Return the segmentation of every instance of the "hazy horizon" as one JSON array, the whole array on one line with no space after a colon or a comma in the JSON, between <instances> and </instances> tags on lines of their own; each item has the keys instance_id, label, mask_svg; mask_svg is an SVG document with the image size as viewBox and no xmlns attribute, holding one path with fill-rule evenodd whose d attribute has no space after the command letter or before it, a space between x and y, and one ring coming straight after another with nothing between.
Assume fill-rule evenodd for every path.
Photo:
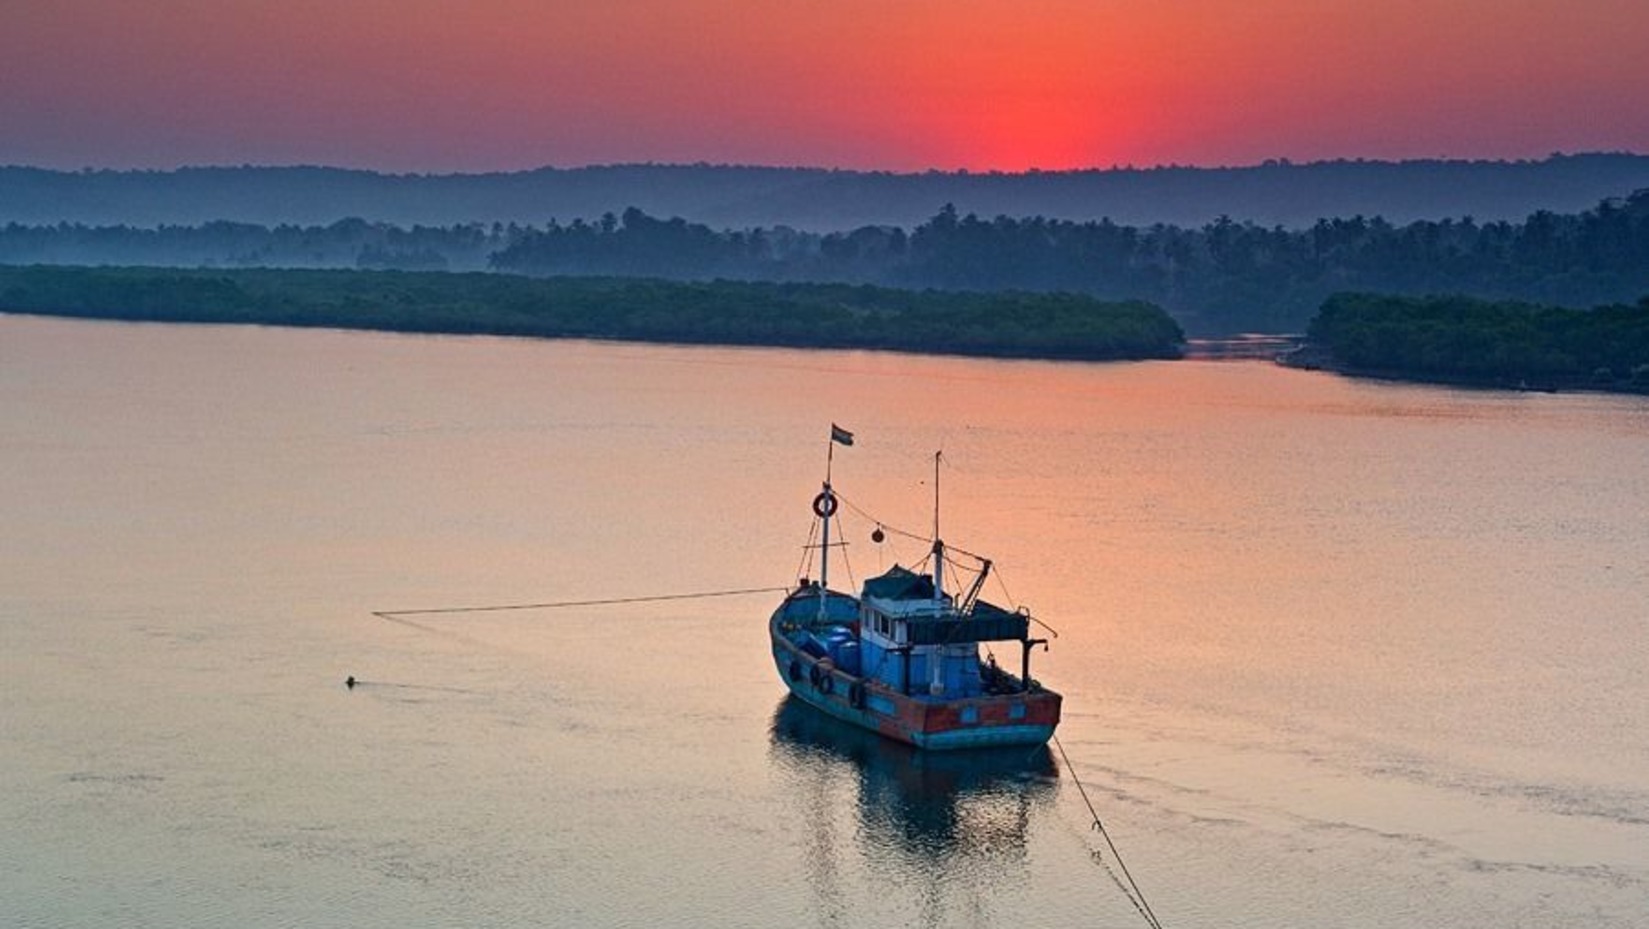
<instances>
[{"instance_id":1,"label":"hazy horizon","mask_svg":"<svg viewBox=\"0 0 1649 929\"><path fill-rule=\"evenodd\" d=\"M571 163L544 163L514 168L445 170L429 168L392 169L366 164L307 162L183 162L167 164L57 164L0 162L0 168L49 171L63 173L169 173L173 172L250 169L271 170L321 170L409 177L476 176L632 168L704 168L766 171L810 171L872 175L915 176L934 174L962 176L1032 176L1040 174L1065 174L1185 170L1198 171L1241 170L1279 166L1298 167L1345 164L1537 164L1557 159L1602 156L1649 157L1649 145L1642 149L1552 151L1539 155L1508 157L1457 155L1428 157L1382 158L1351 154L1301 160L1280 156L1245 162L1199 163L1177 162L1076 166L1054 169L1030 167L1016 169L927 166L904 168L803 163L788 164L729 161L630 161L620 160Z\"/></svg>"},{"instance_id":2,"label":"hazy horizon","mask_svg":"<svg viewBox=\"0 0 1649 929\"><path fill-rule=\"evenodd\" d=\"M141 5L62 0L20 5L0 35L0 163L75 169L92 164L130 170L201 164L337 164L387 172L478 173L610 163L821 165L857 170L1056 170L1117 165L1244 165L1281 157L1302 163L1336 158L1517 160L1563 151L1648 151L1649 7L1627 0L1426 3L1410 0L1367 6L1276 0L1093 4L1061 0L980 0L965 7L925 0L891 6L866 0L776 8L743 0L640 0L619 4L478 0L458 8L439 0L365 0L345 5L237 0L161 0Z\"/></svg>"}]
</instances>

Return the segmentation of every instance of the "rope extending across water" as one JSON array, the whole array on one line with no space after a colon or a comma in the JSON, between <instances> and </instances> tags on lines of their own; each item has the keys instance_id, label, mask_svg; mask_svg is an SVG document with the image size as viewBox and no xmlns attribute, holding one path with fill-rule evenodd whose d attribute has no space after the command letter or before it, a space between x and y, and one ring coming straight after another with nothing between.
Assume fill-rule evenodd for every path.
<instances>
[{"instance_id":1,"label":"rope extending across water","mask_svg":"<svg viewBox=\"0 0 1649 929\"><path fill-rule=\"evenodd\" d=\"M747 595L789 592L789 587L759 587L697 592L594 599L551 601L531 603L372 611L372 615L389 621L406 622L407 616L537 610L715 598ZM1092 818L1092 827L1100 833L1121 871L1122 877L1118 877L1097 851L1093 854L1151 929L1164 929L1127 867L1098 814L1066 751L1056 735L1051 738L1068 772Z\"/></svg>"},{"instance_id":2,"label":"rope extending across water","mask_svg":"<svg viewBox=\"0 0 1649 929\"><path fill-rule=\"evenodd\" d=\"M711 598L788 592L791 587L761 587L699 592L582 600L570 600L535 603L373 611L372 615L385 619L396 619L407 616L552 609Z\"/></svg>"},{"instance_id":3,"label":"rope extending across water","mask_svg":"<svg viewBox=\"0 0 1649 929\"><path fill-rule=\"evenodd\" d=\"M404 618L410 616L540 610L688 600L789 592L790 587L758 587L696 592L593 599L552 601L528 603L372 611L372 615L385 620L416 625ZM1098 851L1092 854L1151 929L1164 929L1127 867L1098 814L1066 751L1056 735L1051 738L1092 819L1092 828L1099 832L1122 874L1120 879ZM881 522L843 497L844 503L864 517L890 531L914 539L922 537ZM357 683L351 677L351 686Z\"/></svg>"},{"instance_id":4,"label":"rope extending across water","mask_svg":"<svg viewBox=\"0 0 1649 929\"><path fill-rule=\"evenodd\" d=\"M1098 852L1093 853L1095 857L1152 929L1164 929L1132 876L1099 816L1085 788L1077 774L1062 744L1056 734L1052 740L1083 801L1092 817L1092 826L1103 838L1126 881L1118 878Z\"/></svg>"}]
</instances>

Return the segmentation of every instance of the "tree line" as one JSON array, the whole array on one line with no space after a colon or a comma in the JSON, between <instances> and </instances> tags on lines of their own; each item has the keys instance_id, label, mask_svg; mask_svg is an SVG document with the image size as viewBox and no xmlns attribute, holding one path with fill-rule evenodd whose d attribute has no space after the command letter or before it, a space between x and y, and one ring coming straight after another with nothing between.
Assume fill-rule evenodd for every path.
<instances>
[{"instance_id":1,"label":"tree line","mask_svg":"<svg viewBox=\"0 0 1649 929\"><path fill-rule=\"evenodd\" d=\"M525 230L518 226L475 224L403 227L346 218L324 226L274 225L219 221L195 225L166 225L150 228L123 225L95 226L66 222L53 225L25 225L13 223L0 227L0 265L45 264L177 267L237 267L342 268L416 270L483 270L494 255Z\"/></svg>"},{"instance_id":2,"label":"tree line","mask_svg":"<svg viewBox=\"0 0 1649 929\"><path fill-rule=\"evenodd\" d=\"M240 267L279 266L422 270L495 270L528 275L644 276L683 281L725 280L865 284L912 289L1078 293L1107 300L1142 300L1162 306L1196 335L1250 331L1301 331L1330 294L1355 290L1410 295L1449 293L1577 307L1632 300L1649 291L1649 193L1647 189L1576 214L1535 213L1520 222L1478 222L1469 217L1393 224L1378 217L1334 218L1298 230L1220 219L1197 228L963 214L948 206L915 227L869 226L824 235L782 227L717 229L681 218L661 219L634 208L589 222L398 227L352 219L316 228L225 223L163 228L9 225L0 229L0 263L94 263Z\"/></svg>"},{"instance_id":3,"label":"tree line","mask_svg":"<svg viewBox=\"0 0 1649 929\"><path fill-rule=\"evenodd\" d=\"M1325 302L1308 330L1314 348L1327 351L1336 365L1353 370L1425 379L1530 387L1588 386L1616 390L1649 391L1649 297L1633 305L1617 304L1581 310L1515 301L1497 301L1458 297L1414 297L1342 293Z\"/></svg>"},{"instance_id":4,"label":"tree line","mask_svg":"<svg viewBox=\"0 0 1649 929\"><path fill-rule=\"evenodd\" d=\"M1247 166L1117 165L1070 170L900 172L721 164L617 164L476 174L393 174L310 165L185 167L174 170L55 170L0 165L0 224L195 225L217 220L268 224L323 225L350 216L404 226L501 221L535 225L581 217L589 221L633 205L654 216L683 216L721 228L792 226L826 232L879 224L913 229L949 201L964 213L1113 221L1143 227L1158 223L1197 228L1222 214L1268 226L1306 227L1320 217L1382 215L1393 222L1471 214L1481 220L1518 220L1539 208L1575 213L1606 197L1649 185L1649 154L1593 152L1513 160L1430 159L1393 161L1350 159L1296 163L1281 158Z\"/></svg>"},{"instance_id":5,"label":"tree line","mask_svg":"<svg viewBox=\"0 0 1649 929\"><path fill-rule=\"evenodd\" d=\"M1178 357L1184 332L1162 309L1140 301L1109 301L1068 293L959 293L905 290L865 285L720 281L682 282L652 278L582 277L531 278L511 274L327 270L180 270L37 266L0 268L0 311L121 320L309 326L418 332L750 345L876 349L963 355L1103 360Z\"/></svg>"}]
</instances>

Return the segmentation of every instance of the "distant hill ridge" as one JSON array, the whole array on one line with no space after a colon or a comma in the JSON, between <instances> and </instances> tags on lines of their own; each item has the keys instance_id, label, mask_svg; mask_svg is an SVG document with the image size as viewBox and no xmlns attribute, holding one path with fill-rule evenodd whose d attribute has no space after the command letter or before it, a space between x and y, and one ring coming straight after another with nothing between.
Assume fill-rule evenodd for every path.
<instances>
[{"instance_id":1,"label":"distant hill ridge","mask_svg":"<svg viewBox=\"0 0 1649 929\"><path fill-rule=\"evenodd\" d=\"M962 213L1113 221L1127 225L1200 225L1222 216L1267 226L1305 227L1324 217L1381 216L1394 223L1467 216L1483 221L1518 220L1540 209L1569 214L1649 186L1649 155L1593 152L1520 161L1457 160L1273 162L1253 166L1124 168L1013 173L939 172L903 173L726 165L614 165L477 174L391 174L331 167L194 167L168 171L52 170L19 166L0 167L0 223L158 226L227 220L246 223L318 225L350 217L401 225L590 220L634 206L654 215L676 215L719 226L782 226L825 231L879 224L915 226L948 202Z\"/></svg>"}]
</instances>

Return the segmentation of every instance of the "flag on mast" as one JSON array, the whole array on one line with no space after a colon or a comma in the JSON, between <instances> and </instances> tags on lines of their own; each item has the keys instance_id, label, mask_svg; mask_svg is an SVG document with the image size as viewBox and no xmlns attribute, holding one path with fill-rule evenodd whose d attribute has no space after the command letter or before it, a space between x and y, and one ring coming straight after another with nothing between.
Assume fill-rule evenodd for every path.
<instances>
[{"instance_id":1,"label":"flag on mast","mask_svg":"<svg viewBox=\"0 0 1649 929\"><path fill-rule=\"evenodd\" d=\"M831 440L836 443L839 443L845 446L851 446L854 444L853 433L838 426L832 422L831 429Z\"/></svg>"}]
</instances>

